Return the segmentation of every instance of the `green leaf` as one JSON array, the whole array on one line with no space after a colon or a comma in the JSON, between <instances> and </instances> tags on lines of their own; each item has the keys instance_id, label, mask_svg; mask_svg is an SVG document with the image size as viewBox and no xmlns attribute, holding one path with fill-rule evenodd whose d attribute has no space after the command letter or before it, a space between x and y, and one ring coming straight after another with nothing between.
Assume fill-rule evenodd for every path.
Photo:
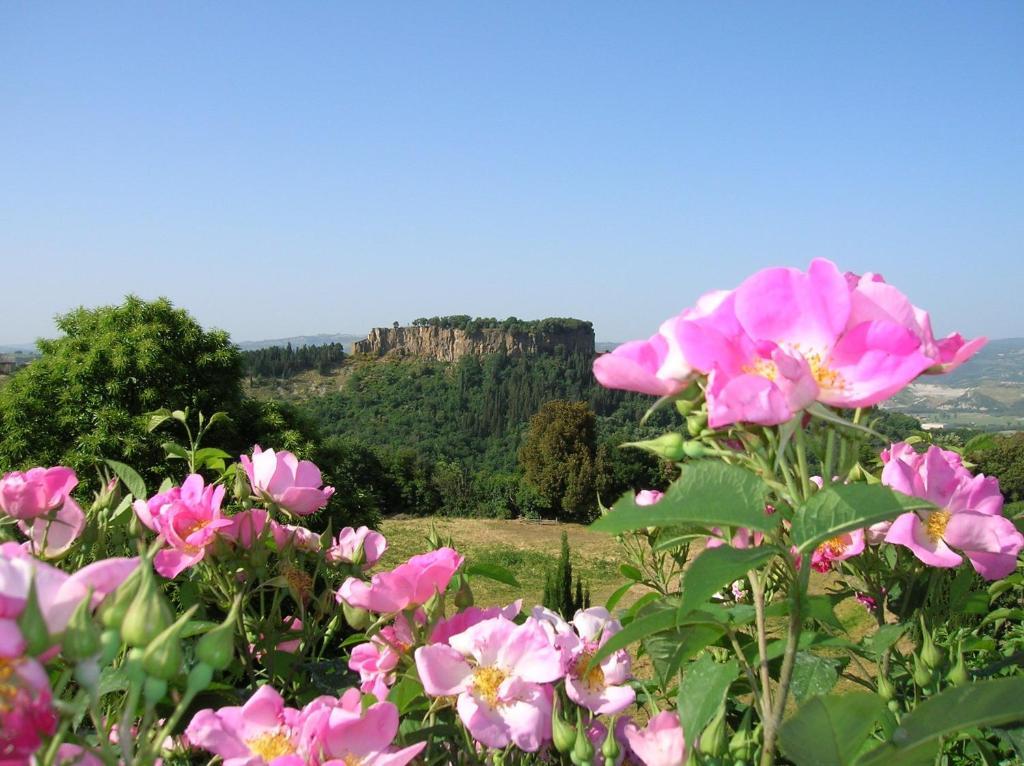
<instances>
[{"instance_id":1,"label":"green leaf","mask_svg":"<svg viewBox=\"0 0 1024 766\"><path fill-rule=\"evenodd\" d=\"M885 712L884 704L880 697L868 693L855 692L842 695L813 697L801 706L795 714L784 723L779 733L780 746L785 754L798 766L850 766L874 728L876 722Z\"/></svg>"},{"instance_id":2,"label":"green leaf","mask_svg":"<svg viewBox=\"0 0 1024 766\"><path fill-rule=\"evenodd\" d=\"M873 654L880 657L884 652L892 647L907 630L907 626L902 624L889 624L881 626L873 635L865 639L865 648Z\"/></svg>"},{"instance_id":3,"label":"green leaf","mask_svg":"<svg viewBox=\"0 0 1024 766\"><path fill-rule=\"evenodd\" d=\"M677 708L684 736L691 742L696 742L700 733L718 710L732 682L739 672L739 665L735 659L722 664L716 663L710 654L706 653L686 668L679 688Z\"/></svg>"},{"instance_id":4,"label":"green leaf","mask_svg":"<svg viewBox=\"0 0 1024 766\"><path fill-rule=\"evenodd\" d=\"M621 564L618 571L627 579L637 582L641 582L643 579L643 573L637 568L627 564Z\"/></svg>"},{"instance_id":5,"label":"green leaf","mask_svg":"<svg viewBox=\"0 0 1024 766\"><path fill-rule=\"evenodd\" d=\"M165 409L161 409L150 413L146 413L147 421L146 431L151 433L163 423L170 418L170 412Z\"/></svg>"},{"instance_id":6,"label":"green leaf","mask_svg":"<svg viewBox=\"0 0 1024 766\"><path fill-rule=\"evenodd\" d=\"M808 553L830 538L882 521L890 519L909 511L934 509L933 505L921 499L904 495L880 484L872 485L859 483L846 485L831 485L815 494L797 510L792 521L791 536L801 553Z\"/></svg>"},{"instance_id":7,"label":"green leaf","mask_svg":"<svg viewBox=\"0 0 1024 766\"><path fill-rule=\"evenodd\" d=\"M425 703L426 701L422 684L413 675L405 675L393 686L388 695L388 700L397 706L399 714L404 715L410 710L418 700Z\"/></svg>"},{"instance_id":8,"label":"green leaf","mask_svg":"<svg viewBox=\"0 0 1024 766\"><path fill-rule=\"evenodd\" d=\"M141 476L131 467L118 461L108 459L104 461L115 473L135 498L144 500L148 498L145 483Z\"/></svg>"},{"instance_id":9,"label":"green leaf","mask_svg":"<svg viewBox=\"0 0 1024 766\"><path fill-rule=\"evenodd\" d=\"M976 727L996 727L1024 721L1024 676L974 682L960 687L953 687L927 699L902 718L890 741L867 754L858 762L858 766L889 766L893 764L930 764L938 752L942 738Z\"/></svg>"},{"instance_id":10,"label":"green leaf","mask_svg":"<svg viewBox=\"0 0 1024 766\"><path fill-rule=\"evenodd\" d=\"M616 651L655 633L666 631L676 627L676 607L665 603L659 603L637 617L620 631L607 640L605 644L599 648L591 661L591 665L596 664Z\"/></svg>"},{"instance_id":11,"label":"green leaf","mask_svg":"<svg viewBox=\"0 0 1024 766\"><path fill-rule=\"evenodd\" d=\"M683 576L680 610L681 616L699 607L724 586L746 575L748 571L757 567L780 552L775 546L765 545L742 549L723 545L718 547L706 549L692 563Z\"/></svg>"},{"instance_id":12,"label":"green leaf","mask_svg":"<svg viewBox=\"0 0 1024 766\"><path fill-rule=\"evenodd\" d=\"M649 506L637 506L633 495L628 493L614 505L608 513L593 523L593 529L614 534L650 527L663 527L693 524L704 526L740 526L763 531L771 531L778 523L778 518L765 513L764 508L769 488L757 475L741 467L707 460L690 462L682 467L680 477L672 484L659 502Z\"/></svg>"},{"instance_id":13,"label":"green leaf","mask_svg":"<svg viewBox=\"0 0 1024 766\"><path fill-rule=\"evenodd\" d=\"M667 689L676 675L682 663L695 656L710 644L718 640L724 634L724 626L714 622L704 621L683 626L653 634L643 640L644 648L650 658L662 687Z\"/></svg>"},{"instance_id":14,"label":"green leaf","mask_svg":"<svg viewBox=\"0 0 1024 766\"><path fill-rule=\"evenodd\" d=\"M621 599L636 583L628 582L617 589L608 599L605 606L609 613L613 611Z\"/></svg>"},{"instance_id":15,"label":"green leaf","mask_svg":"<svg viewBox=\"0 0 1024 766\"><path fill-rule=\"evenodd\" d=\"M479 563L475 563L467 566L464 571L469 575L484 577L514 587L521 587L514 574L506 568L493 564Z\"/></svg>"},{"instance_id":16,"label":"green leaf","mask_svg":"<svg viewBox=\"0 0 1024 766\"><path fill-rule=\"evenodd\" d=\"M179 444L172 442L166 442L161 445L165 451L167 459L178 459L187 460L189 456L188 450Z\"/></svg>"},{"instance_id":17,"label":"green leaf","mask_svg":"<svg viewBox=\"0 0 1024 766\"><path fill-rule=\"evenodd\" d=\"M795 661L791 683L791 691L799 704L812 696L828 694L835 685L838 679L837 660L825 658L808 652L796 652Z\"/></svg>"}]
</instances>

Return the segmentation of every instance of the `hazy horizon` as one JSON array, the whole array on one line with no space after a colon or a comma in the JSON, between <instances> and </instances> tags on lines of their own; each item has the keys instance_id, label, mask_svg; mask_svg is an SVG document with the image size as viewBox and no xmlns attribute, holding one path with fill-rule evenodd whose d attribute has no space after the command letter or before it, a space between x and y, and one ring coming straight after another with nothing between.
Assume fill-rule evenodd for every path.
<instances>
[{"instance_id":1,"label":"hazy horizon","mask_svg":"<svg viewBox=\"0 0 1024 766\"><path fill-rule=\"evenodd\" d=\"M734 286L758 268L832 258L844 271L879 271L931 314L937 334L1024 337L1024 316L1018 310L1024 270L1024 3L686 5L546 4L413 6L233 4L109 5L41 3L0 6L0 93L7 116L0 124L0 261L6 289L0 303L0 346L54 335L53 316L77 306L117 303L128 293L168 297L203 323L243 340L345 332L452 313L501 317L573 316L593 321L599 340L644 338L707 290Z\"/></svg>"}]
</instances>

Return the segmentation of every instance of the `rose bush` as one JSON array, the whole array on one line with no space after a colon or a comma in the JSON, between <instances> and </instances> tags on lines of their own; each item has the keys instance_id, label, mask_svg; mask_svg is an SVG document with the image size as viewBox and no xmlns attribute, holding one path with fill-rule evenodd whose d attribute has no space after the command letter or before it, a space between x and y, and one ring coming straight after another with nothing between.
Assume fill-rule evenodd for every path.
<instances>
[{"instance_id":1,"label":"rose bush","mask_svg":"<svg viewBox=\"0 0 1024 766\"><path fill-rule=\"evenodd\" d=\"M185 426L190 443L165 448L188 472L151 491L132 467L108 460L112 478L89 504L73 497L78 476L60 465L5 474L0 484L0 763L156 764L221 762L236 766L566 763L614 765L751 764L1011 763L1022 757L1024 613L1020 520L1005 517L997 481L974 472L959 454L922 443L897 442L864 463L862 446L871 435L871 408L924 374L941 374L965 362L985 341L933 336L930 317L879 276L844 274L831 262L816 259L807 271L767 268L731 290L706 294L644 341L632 341L597 359L593 370L602 384L650 394L682 417L678 430L634 445L680 465L680 477L663 493L640 488L612 504L593 525L619 541L625 580L605 604L562 615L535 605L473 605L472 581L481 576L515 583L514 573L475 564L444 539L405 561L391 561L383 535L367 528L321 529L316 514L334 496L315 465L285 451L256 448L237 459L200 443L220 414L189 430L185 411L153 414L153 429L173 419ZM83 555L105 541L113 556L93 563Z\"/></svg>"}]
</instances>

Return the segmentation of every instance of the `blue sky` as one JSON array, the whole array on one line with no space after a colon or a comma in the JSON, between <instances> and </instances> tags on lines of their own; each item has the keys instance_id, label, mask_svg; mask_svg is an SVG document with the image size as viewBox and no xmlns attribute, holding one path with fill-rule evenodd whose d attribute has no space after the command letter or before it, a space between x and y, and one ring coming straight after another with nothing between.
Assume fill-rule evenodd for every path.
<instances>
[{"instance_id":1,"label":"blue sky","mask_svg":"<svg viewBox=\"0 0 1024 766\"><path fill-rule=\"evenodd\" d=\"M6 3L0 6L0 344L53 334L52 316L74 306L117 302L124 294L163 295L239 339L360 330L426 315L573 316L594 320L600 340L645 336L707 289L732 286L757 268L829 256L845 269L880 271L931 312L937 331L1024 337L1024 4L971 1L959 3L206 3Z\"/></svg>"}]
</instances>

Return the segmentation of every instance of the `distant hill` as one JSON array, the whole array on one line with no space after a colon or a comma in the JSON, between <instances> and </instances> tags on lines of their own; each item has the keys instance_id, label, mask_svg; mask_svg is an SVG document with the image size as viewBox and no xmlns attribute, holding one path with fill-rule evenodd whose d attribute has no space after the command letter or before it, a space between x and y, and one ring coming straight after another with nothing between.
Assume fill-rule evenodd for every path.
<instances>
[{"instance_id":1,"label":"distant hill","mask_svg":"<svg viewBox=\"0 0 1024 766\"><path fill-rule=\"evenodd\" d=\"M961 426L1000 430L1024 429L1024 338L992 340L969 361L950 374L938 376L924 376L883 405L887 409L913 415L925 423L935 426L957 427Z\"/></svg>"},{"instance_id":2,"label":"distant hill","mask_svg":"<svg viewBox=\"0 0 1024 766\"><path fill-rule=\"evenodd\" d=\"M300 346L326 345L339 342L347 347L354 343L365 339L368 335L364 334L321 334L249 341L239 341L235 344L243 351L262 349L276 346L285 347L290 343L294 349Z\"/></svg>"}]
</instances>

